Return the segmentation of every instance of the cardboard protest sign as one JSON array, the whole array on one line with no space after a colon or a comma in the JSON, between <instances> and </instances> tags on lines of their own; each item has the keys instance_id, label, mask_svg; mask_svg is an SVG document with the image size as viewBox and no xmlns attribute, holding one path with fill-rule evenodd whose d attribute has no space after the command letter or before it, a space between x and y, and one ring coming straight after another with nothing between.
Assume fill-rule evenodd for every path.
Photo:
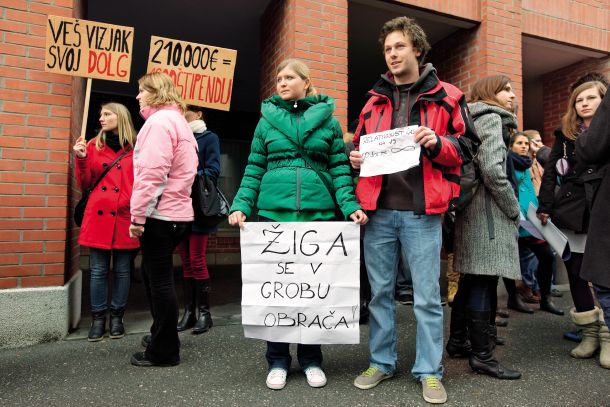
<instances>
[{"instance_id":1,"label":"cardboard protest sign","mask_svg":"<svg viewBox=\"0 0 610 407\"><path fill-rule=\"evenodd\" d=\"M359 344L359 266L360 262L359 243L360 226L350 222L246 222L241 234L242 278L242 323L246 337L262 339L270 341L309 344Z\"/></svg>"},{"instance_id":2,"label":"cardboard protest sign","mask_svg":"<svg viewBox=\"0 0 610 407\"><path fill-rule=\"evenodd\" d=\"M377 175L390 174L406 170L415 166L419 165L421 147L414 139L415 132L418 126L409 126L381 132L369 134L360 137L359 146L363 159L360 171L360 176L372 176Z\"/></svg>"},{"instance_id":3,"label":"cardboard protest sign","mask_svg":"<svg viewBox=\"0 0 610 407\"><path fill-rule=\"evenodd\" d=\"M237 51L213 46L152 36L151 40L147 70L148 73L163 72L169 75L173 80L181 96L187 104L229 111L233 84L233 78L237 55Z\"/></svg>"},{"instance_id":4,"label":"cardboard protest sign","mask_svg":"<svg viewBox=\"0 0 610 407\"><path fill-rule=\"evenodd\" d=\"M124 82L129 82L130 76L132 56L132 48L134 28L72 18L48 15L45 54L45 71L60 74Z\"/></svg>"}]
</instances>

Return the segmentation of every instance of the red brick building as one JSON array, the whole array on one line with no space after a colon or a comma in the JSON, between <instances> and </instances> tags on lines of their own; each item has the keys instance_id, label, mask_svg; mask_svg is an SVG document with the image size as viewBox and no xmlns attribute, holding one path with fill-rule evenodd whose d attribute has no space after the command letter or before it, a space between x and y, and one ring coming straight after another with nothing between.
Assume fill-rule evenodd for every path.
<instances>
[{"instance_id":1,"label":"red brick building","mask_svg":"<svg viewBox=\"0 0 610 407\"><path fill-rule=\"evenodd\" d=\"M344 127L358 115L368 89L385 67L376 37L383 21L402 15L414 16L428 33L433 49L428 58L436 67L440 78L468 91L479 77L500 73L510 76L521 106L519 116L522 127L543 130L545 141L550 144L553 130L558 125L567 100L569 84L581 74L593 70L610 75L610 3L606 0L393 0L236 0L196 3L183 1L146 1L146 8L117 0L0 0L0 49L0 281L0 346L16 346L63 337L80 320L81 270L87 261L76 242L78 231L70 216L80 193L74 182L71 147L81 128L85 79L44 72L45 39L47 15L60 15L134 27L134 58L130 83L94 81L88 128L93 136L100 102L112 99L134 104L138 77L145 73L150 35L155 35L214 45L238 50L231 112L209 112L208 125L222 137L223 186L232 196L240 180L260 100L274 92L274 65L288 56L306 60L312 68L314 87L336 99L336 115ZM239 263L237 232L222 228L210 244L210 263Z\"/></svg>"}]
</instances>

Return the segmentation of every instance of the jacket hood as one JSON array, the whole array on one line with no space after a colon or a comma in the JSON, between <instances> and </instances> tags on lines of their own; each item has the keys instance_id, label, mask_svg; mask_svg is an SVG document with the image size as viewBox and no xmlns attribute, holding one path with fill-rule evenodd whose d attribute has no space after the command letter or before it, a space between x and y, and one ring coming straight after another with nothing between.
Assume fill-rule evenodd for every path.
<instances>
[{"instance_id":1,"label":"jacket hood","mask_svg":"<svg viewBox=\"0 0 610 407\"><path fill-rule=\"evenodd\" d=\"M494 113L500 116L502 121L502 125L511 128L517 128L517 123L516 116L510 112L498 106L493 105L482 102L477 102L473 103L468 103L468 108L471 114L472 119L475 120L481 116L488 114Z\"/></svg>"},{"instance_id":2,"label":"jacket hood","mask_svg":"<svg viewBox=\"0 0 610 407\"><path fill-rule=\"evenodd\" d=\"M302 118L299 124L300 133L303 134L317 128L333 114L335 107L334 100L330 97L322 95L309 96L301 99L290 101L286 101L277 95L263 101L261 108L262 116L274 127L286 135L293 135L295 125L293 121L296 115Z\"/></svg>"},{"instance_id":3,"label":"jacket hood","mask_svg":"<svg viewBox=\"0 0 610 407\"><path fill-rule=\"evenodd\" d=\"M420 68L420 75L416 82L410 87L410 91L419 94L430 91L436 87L439 82L439 80L436 74L436 70L431 63L428 63L421 67ZM391 98L393 94L397 92L398 85L394 82L394 76L389 71L381 75L381 79L374 85L372 91L379 93Z\"/></svg>"}]
</instances>

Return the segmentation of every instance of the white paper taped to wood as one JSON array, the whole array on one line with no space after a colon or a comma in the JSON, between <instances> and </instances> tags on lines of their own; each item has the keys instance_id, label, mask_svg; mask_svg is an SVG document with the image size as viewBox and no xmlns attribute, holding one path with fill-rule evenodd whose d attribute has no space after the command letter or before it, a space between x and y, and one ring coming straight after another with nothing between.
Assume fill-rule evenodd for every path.
<instances>
[{"instance_id":1,"label":"white paper taped to wood","mask_svg":"<svg viewBox=\"0 0 610 407\"><path fill-rule=\"evenodd\" d=\"M245 336L277 342L312 344L359 344L359 308L360 226L350 222L246 222L240 237L242 264L242 321Z\"/></svg>"},{"instance_id":2,"label":"white paper taped to wood","mask_svg":"<svg viewBox=\"0 0 610 407\"><path fill-rule=\"evenodd\" d=\"M419 165L420 159L420 145L414 140L415 132L418 126L409 126L376 133L368 134L360 137L359 146L359 150L362 154L363 160L360 171L360 176L371 176L396 173Z\"/></svg>"}]
</instances>

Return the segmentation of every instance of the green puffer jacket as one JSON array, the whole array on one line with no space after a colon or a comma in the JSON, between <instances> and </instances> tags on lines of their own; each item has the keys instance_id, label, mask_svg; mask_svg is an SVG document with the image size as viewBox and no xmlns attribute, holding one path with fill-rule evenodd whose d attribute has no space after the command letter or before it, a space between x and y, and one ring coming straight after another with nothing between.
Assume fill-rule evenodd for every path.
<instances>
[{"instance_id":1,"label":"green puffer jacket","mask_svg":"<svg viewBox=\"0 0 610 407\"><path fill-rule=\"evenodd\" d=\"M340 125L332 115L334 111L334 100L326 96L318 95L304 98L297 101L285 101L278 96L274 96L264 101L261 108L262 116L256 128L246 169L239 189L231 207L231 212L241 211L249 218L255 205L258 209L260 215L276 221L308 221L333 219L335 214L335 204L325 185L314 170L308 166L288 137L298 143L320 171L335 188L335 198L345 218L360 208L354 193L354 187L344 146Z\"/></svg>"}]
</instances>

